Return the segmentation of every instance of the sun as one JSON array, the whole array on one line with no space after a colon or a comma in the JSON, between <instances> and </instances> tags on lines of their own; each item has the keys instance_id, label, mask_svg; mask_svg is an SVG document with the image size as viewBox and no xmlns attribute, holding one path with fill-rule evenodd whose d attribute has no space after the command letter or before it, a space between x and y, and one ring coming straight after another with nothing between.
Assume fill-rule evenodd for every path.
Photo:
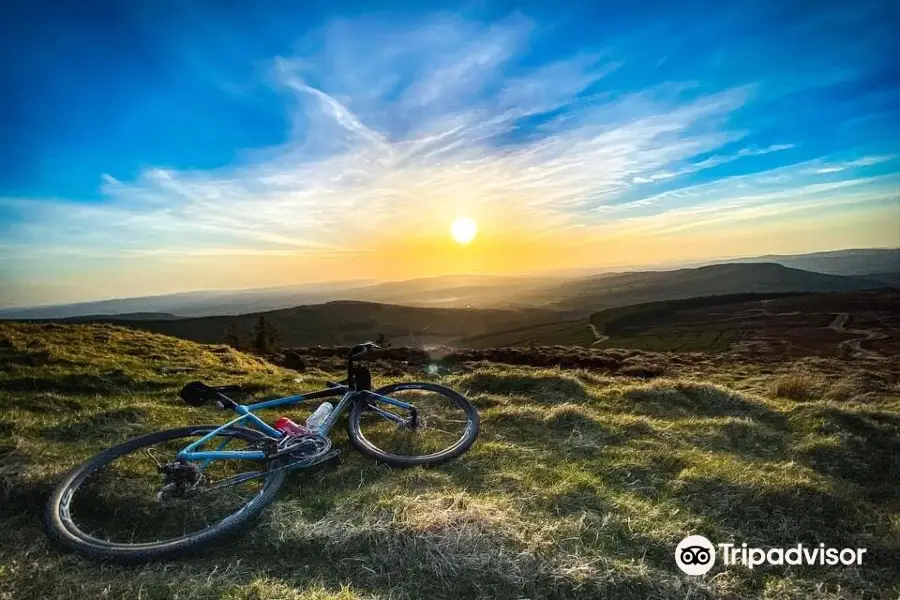
<instances>
[{"instance_id":1,"label":"sun","mask_svg":"<svg viewBox=\"0 0 900 600\"><path fill-rule=\"evenodd\" d=\"M468 244L476 237L478 228L476 222L470 218L462 216L455 219L451 226L451 236L458 244Z\"/></svg>"}]
</instances>

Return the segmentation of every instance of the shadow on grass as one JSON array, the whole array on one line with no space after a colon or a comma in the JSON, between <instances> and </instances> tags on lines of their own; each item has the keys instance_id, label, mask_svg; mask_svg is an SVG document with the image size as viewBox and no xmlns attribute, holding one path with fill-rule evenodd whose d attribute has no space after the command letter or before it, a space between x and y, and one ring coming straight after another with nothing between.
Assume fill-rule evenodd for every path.
<instances>
[{"instance_id":1,"label":"shadow on grass","mask_svg":"<svg viewBox=\"0 0 900 600\"><path fill-rule=\"evenodd\" d=\"M419 485L427 492L442 478L440 470L391 471L385 467L362 466L364 481L355 476L358 464L354 463L303 483L309 496L295 499L304 509L302 516L295 514L290 504L277 505L293 498L288 485L274 506L275 516L255 525L235 538L225 538L187 558L179 559L179 568L202 572L209 592L217 595L236 588L252 587L261 572L278 573L281 584L303 588L314 581L336 590L350 584L356 593L437 598L487 597L511 600L525 596L546 598L647 597L669 597L677 593L677 582L643 574L619 573L597 580L567 571L571 566L564 555L549 555L529 547L508 529L494 526L489 514L486 521L454 518L419 525L404 521L387 521L378 516L379 510L391 507L385 503L383 484L386 477L403 477L403 494ZM37 516L50 490L50 484L19 485L18 481L0 479L4 517L19 515ZM624 527L599 550L612 561L623 553L655 562L664 560L669 552L658 541L635 536ZM146 574L155 567L113 567L98 575L94 563L71 562L52 549L43 561L65 560L68 578L76 568L114 589L130 586L129 572ZM142 577L141 588L151 596L167 597L169 578ZM138 502L115 506L126 527L131 519L138 525L147 507ZM323 495L337 501L356 494L351 507L317 506ZM240 561L244 567L237 572L217 574L213 566L224 561ZM16 527L29 530L29 536L42 536L34 518L9 522ZM584 559L583 568L592 574L595 560ZM52 576L42 584L47 591L54 585ZM375 501L380 499L380 509L372 513ZM66 577L55 585L65 585Z\"/></svg>"},{"instance_id":2,"label":"shadow on grass","mask_svg":"<svg viewBox=\"0 0 900 600\"><path fill-rule=\"evenodd\" d=\"M847 412L836 408L816 409L811 416L814 422L819 422L818 433L828 435L830 439L804 448L801 454L805 463L823 474L859 486L861 495L872 502L900 501L900 416L874 411Z\"/></svg>"},{"instance_id":3,"label":"shadow on grass","mask_svg":"<svg viewBox=\"0 0 900 600\"><path fill-rule=\"evenodd\" d=\"M790 443L790 433L761 422L750 420L718 419L716 420L699 420L695 422L679 422L677 427L670 430L671 435L677 435L680 440L703 451L722 452L734 454L741 457L754 458L770 458L778 456L786 456Z\"/></svg>"},{"instance_id":4,"label":"shadow on grass","mask_svg":"<svg viewBox=\"0 0 900 600\"><path fill-rule=\"evenodd\" d=\"M325 467L316 469L294 471L289 474L279 494L279 499L295 501L302 509L305 518L320 519L332 511L345 494L358 493L370 498L374 502L378 499L372 487L392 476L392 469L385 465L380 465L365 458L350 457L340 468ZM346 457L350 449L342 448L342 451Z\"/></svg>"},{"instance_id":5,"label":"shadow on grass","mask_svg":"<svg viewBox=\"0 0 900 600\"><path fill-rule=\"evenodd\" d=\"M67 364L67 361L56 358L48 351L43 349L29 350L22 352L17 352L8 345L5 349L0 339L0 369L2 369L2 365L13 365L31 367L36 367L51 364Z\"/></svg>"},{"instance_id":6,"label":"shadow on grass","mask_svg":"<svg viewBox=\"0 0 900 600\"><path fill-rule=\"evenodd\" d=\"M670 487L672 482L687 465L685 461L675 456L661 456L653 459L652 464L648 465L607 466L602 469L597 469L597 475L607 487L641 497L650 500L657 500L666 494Z\"/></svg>"},{"instance_id":7,"label":"shadow on grass","mask_svg":"<svg viewBox=\"0 0 900 600\"><path fill-rule=\"evenodd\" d=\"M53 413L62 413L69 414L82 411L85 408L82 402L76 400L54 392L42 392L36 394L18 395L14 395L4 400L3 405L5 408L23 410L29 412L42 414Z\"/></svg>"},{"instance_id":8,"label":"shadow on grass","mask_svg":"<svg viewBox=\"0 0 900 600\"><path fill-rule=\"evenodd\" d=\"M520 396L525 396L529 401L541 404L554 404L569 401L583 401L589 398L587 391L582 383L572 378L554 375L529 376L516 374L503 376L490 373L478 373L462 380L458 387L473 393L481 393Z\"/></svg>"},{"instance_id":9,"label":"shadow on grass","mask_svg":"<svg viewBox=\"0 0 900 600\"><path fill-rule=\"evenodd\" d=\"M18 424L14 421L8 420L0 420L0 437L10 437L18 431Z\"/></svg>"},{"instance_id":10,"label":"shadow on grass","mask_svg":"<svg viewBox=\"0 0 900 600\"><path fill-rule=\"evenodd\" d=\"M148 412L144 409L128 408L121 408L102 412L80 420L68 422L42 429L40 433L46 439L58 442L67 442L89 440L103 441L112 440L126 441L135 425L140 426L146 422ZM110 443L120 443L114 441Z\"/></svg>"},{"instance_id":11,"label":"shadow on grass","mask_svg":"<svg viewBox=\"0 0 900 600\"><path fill-rule=\"evenodd\" d=\"M601 423L584 408L578 405L566 403L550 409L508 406L485 411L482 415L482 422L487 426L514 435L514 439L523 446L546 447L558 447L561 451L567 448L566 439L572 435L588 438L598 444L610 444L620 442L623 438L610 427Z\"/></svg>"},{"instance_id":12,"label":"shadow on grass","mask_svg":"<svg viewBox=\"0 0 900 600\"><path fill-rule=\"evenodd\" d=\"M704 515L735 533L748 542L759 542L773 545L795 543L799 540L809 542L834 542L850 539L862 530L858 517L859 507L846 499L830 493L800 485L785 489L771 489L759 486L738 484L721 478L690 479L674 492L675 498L696 512Z\"/></svg>"},{"instance_id":13,"label":"shadow on grass","mask_svg":"<svg viewBox=\"0 0 900 600\"><path fill-rule=\"evenodd\" d=\"M84 373L78 374L68 374L49 377L17 377L0 381L0 391L25 392L56 392L74 395L88 395L122 393L123 391L146 392L152 392L172 388L170 383L141 380L135 378L122 371L113 371L101 375Z\"/></svg>"},{"instance_id":14,"label":"shadow on grass","mask_svg":"<svg viewBox=\"0 0 900 600\"><path fill-rule=\"evenodd\" d=\"M624 399L628 401L628 412L662 418L721 417L725 416L744 417L752 417L773 427L784 430L789 429L789 423L784 416L760 403L749 399L740 393L708 384L678 381L661 381L656 383L628 390L623 393Z\"/></svg>"},{"instance_id":15,"label":"shadow on grass","mask_svg":"<svg viewBox=\"0 0 900 600\"><path fill-rule=\"evenodd\" d=\"M27 477L28 471L33 463L31 457L19 451L14 444L0 443L0 461L6 468L0 476L0 519L10 518L22 514L39 515L52 488L53 482L41 479Z\"/></svg>"},{"instance_id":16,"label":"shadow on grass","mask_svg":"<svg viewBox=\"0 0 900 600\"><path fill-rule=\"evenodd\" d=\"M518 599L523 597L592 599L600 597L645 598L675 596L678 586L674 581L622 573L608 574L599 581L565 574L557 559L530 548L501 530L486 528L467 522L451 523L444 527L419 530L399 524L375 527L326 521L325 527L313 522L303 524L286 535L259 529L252 537L262 543L252 545L252 556L233 546L216 548L214 556L221 560L246 559L252 570L259 568L272 569L276 572L299 574L282 580L287 584L301 586L310 580L323 582L328 588L349 585L359 591L423 598L477 598ZM671 553L660 544L642 546L654 563Z\"/></svg>"},{"instance_id":17,"label":"shadow on grass","mask_svg":"<svg viewBox=\"0 0 900 600\"><path fill-rule=\"evenodd\" d=\"M857 498L800 485L780 490L762 489L754 486L737 484L719 479L693 480L676 493L676 498L691 509L705 516L739 541L768 547L793 546L800 542L807 546L814 546L820 543L833 547L867 548L865 563L868 568L896 568L896 558L900 552L900 543L888 522L872 523L871 508ZM802 568L826 573L829 567L814 566Z\"/></svg>"},{"instance_id":18,"label":"shadow on grass","mask_svg":"<svg viewBox=\"0 0 900 600\"><path fill-rule=\"evenodd\" d=\"M25 514L35 517L39 517L53 487L52 483L44 481L26 480L15 477L0 477L0 519L4 519Z\"/></svg>"}]
</instances>

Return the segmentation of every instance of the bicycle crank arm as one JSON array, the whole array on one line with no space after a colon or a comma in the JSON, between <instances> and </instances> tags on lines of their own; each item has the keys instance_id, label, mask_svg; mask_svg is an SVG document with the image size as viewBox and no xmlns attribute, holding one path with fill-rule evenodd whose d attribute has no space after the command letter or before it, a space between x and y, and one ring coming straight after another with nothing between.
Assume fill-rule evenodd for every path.
<instances>
[{"instance_id":1,"label":"bicycle crank arm","mask_svg":"<svg viewBox=\"0 0 900 600\"><path fill-rule=\"evenodd\" d=\"M333 449L312 460L299 460L271 470L240 474L221 481L215 484L197 491L197 493L206 493L242 483L255 479L263 477L274 471L305 469L328 463L329 464L340 463L341 449Z\"/></svg>"},{"instance_id":2,"label":"bicycle crank arm","mask_svg":"<svg viewBox=\"0 0 900 600\"><path fill-rule=\"evenodd\" d=\"M331 464L336 464L340 462L341 453L340 449L334 449L315 458L311 461L307 460L299 460L279 468L288 470L307 469L320 465Z\"/></svg>"}]
</instances>

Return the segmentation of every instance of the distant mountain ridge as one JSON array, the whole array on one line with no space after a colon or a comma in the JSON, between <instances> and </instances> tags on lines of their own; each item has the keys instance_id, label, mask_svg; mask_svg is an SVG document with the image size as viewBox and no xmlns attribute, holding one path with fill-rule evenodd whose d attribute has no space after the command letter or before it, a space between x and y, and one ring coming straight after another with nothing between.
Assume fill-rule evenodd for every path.
<instances>
[{"instance_id":1,"label":"distant mountain ridge","mask_svg":"<svg viewBox=\"0 0 900 600\"><path fill-rule=\"evenodd\" d=\"M882 282L867 278L830 275L796 269L773 263L730 263L669 271L642 272L602 275L565 282L557 286L558 299L542 306L569 311L590 311L639 303L695 297L749 293L816 292L860 291L880 288L886 286Z\"/></svg>"},{"instance_id":2,"label":"distant mountain ridge","mask_svg":"<svg viewBox=\"0 0 900 600\"><path fill-rule=\"evenodd\" d=\"M860 289L875 282L881 285L896 285L896 274L900 272L900 249L856 249L798 255L775 255L753 258L739 258L695 265L689 268L646 270L626 270L614 273L582 274L570 271L540 276L513 276L478 274L436 276L389 282L347 281L230 291L199 291L149 297L116 299L56 306L0 310L0 318L17 319L60 318L120 315L134 313L165 313L181 317L236 315L323 303L334 300L354 300L411 306L458 308L520 308L540 306L584 310L581 302L567 299L572 296L589 296L610 286L616 287L623 300L615 299L616 304L629 298L622 288L630 285L639 290L651 277L682 289L678 294L703 295L709 291L725 293L792 291L788 275L780 284L773 270L757 284L763 287L757 290L752 277L738 277L739 281L717 286L715 281L696 280L692 285L685 278L697 279L696 269L733 265L772 264L809 273L805 283L795 282L802 291L837 291L841 289ZM812 275L842 276L856 278L857 282L813 281ZM659 298L643 294L638 301L652 301ZM683 289L691 285L700 286L696 291ZM604 295L609 297L613 290L606 289ZM739 289L746 284L750 289Z\"/></svg>"},{"instance_id":3,"label":"distant mountain ridge","mask_svg":"<svg viewBox=\"0 0 900 600\"><path fill-rule=\"evenodd\" d=\"M522 292L520 301L527 308L511 309L441 308L354 301L338 301L231 316L214 316L195 318L130 319L122 320L115 316L76 320L109 322L206 343L222 342L227 329L236 329L242 340L249 340L255 324L262 315L278 330L280 344L287 346L344 345L384 336L393 343L463 345L467 339L483 339L497 332L536 328L562 343L590 343L593 338L586 317L600 310L649 302L735 294L821 293L871 290L886 287L883 283L863 278L828 275L799 270L772 263L715 265L670 271L603 275L559 282Z\"/></svg>"},{"instance_id":4,"label":"distant mountain ridge","mask_svg":"<svg viewBox=\"0 0 900 600\"><path fill-rule=\"evenodd\" d=\"M885 273L900 272L900 248L893 249L857 249L821 252L797 255L769 255L753 258L744 258L722 261L724 263L770 262L793 268L833 275L849 275L858 276L875 273Z\"/></svg>"},{"instance_id":5,"label":"distant mountain ridge","mask_svg":"<svg viewBox=\"0 0 900 600\"><path fill-rule=\"evenodd\" d=\"M106 315L98 314L64 318L59 320L63 322L69 322L73 323L84 322L88 322L100 320L119 321L152 320L174 320L184 318L173 314L161 312L142 312L140 313L119 313L112 315Z\"/></svg>"},{"instance_id":6,"label":"distant mountain ridge","mask_svg":"<svg viewBox=\"0 0 900 600\"><path fill-rule=\"evenodd\" d=\"M15 319L37 319L82 317L95 315L110 316L134 313L166 313L181 317L192 317L239 314L285 308L305 304L321 303L336 299L335 295L346 289L369 285L371 281L356 280L352 281L309 284L242 290L217 290L185 292L155 296L124 298L29 308L0 309L0 318Z\"/></svg>"}]
</instances>

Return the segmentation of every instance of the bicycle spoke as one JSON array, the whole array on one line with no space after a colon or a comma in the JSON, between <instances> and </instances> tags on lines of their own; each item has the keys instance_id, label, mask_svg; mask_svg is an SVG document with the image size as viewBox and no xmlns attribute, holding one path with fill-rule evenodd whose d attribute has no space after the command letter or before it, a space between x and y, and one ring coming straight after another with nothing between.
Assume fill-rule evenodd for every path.
<instances>
[{"instance_id":1,"label":"bicycle spoke","mask_svg":"<svg viewBox=\"0 0 900 600\"><path fill-rule=\"evenodd\" d=\"M412 411L402 415L396 415L396 412L407 412L383 401L371 400L369 404L378 406L376 410L367 410L360 417L360 433L368 442L385 452L400 456L422 456L439 452L451 446L464 437L469 423L465 411L449 397L433 391L409 388L391 392L388 396L395 400L409 404L415 408L416 420L412 420ZM404 423L398 424L385 417L378 415L382 410L403 419Z\"/></svg>"},{"instance_id":2,"label":"bicycle spoke","mask_svg":"<svg viewBox=\"0 0 900 600\"><path fill-rule=\"evenodd\" d=\"M455 439L458 437L457 434L440 429L432 427L431 426L431 430L434 431L444 434L451 437Z\"/></svg>"},{"instance_id":3,"label":"bicycle spoke","mask_svg":"<svg viewBox=\"0 0 900 600\"><path fill-rule=\"evenodd\" d=\"M177 452L191 442L190 438L180 438L169 442L157 444L134 453L122 455L89 475L78 487L70 505L71 519L75 526L97 539L113 543L146 543L187 536L206 529L230 515L260 494L267 472L259 470L259 463L239 460L220 460L204 461L197 465L197 481L179 496L174 486L164 486L164 476L159 473L158 464L174 463ZM218 449L239 441L246 450L246 441L229 437L212 440L203 447Z\"/></svg>"}]
</instances>

